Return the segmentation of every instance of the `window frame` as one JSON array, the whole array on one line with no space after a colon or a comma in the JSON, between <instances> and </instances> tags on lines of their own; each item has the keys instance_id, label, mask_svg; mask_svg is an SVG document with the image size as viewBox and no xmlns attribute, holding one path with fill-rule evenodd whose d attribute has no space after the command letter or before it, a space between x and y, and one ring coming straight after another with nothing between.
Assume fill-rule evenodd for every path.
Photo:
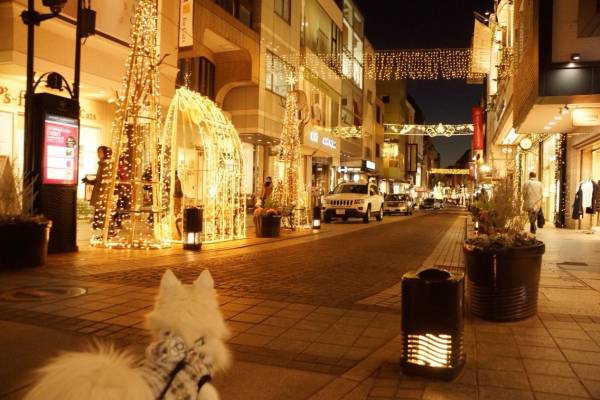
<instances>
[{"instance_id":1,"label":"window frame","mask_svg":"<svg viewBox=\"0 0 600 400\"><path fill-rule=\"evenodd\" d=\"M281 97L286 97L288 93L289 89L287 84L281 86L285 87L285 93L276 89L278 85L274 85L277 81L277 75L276 70L274 67L276 61L281 67L285 73L282 78L285 81L287 78L287 72L294 69L287 63L283 59L273 52L269 50L266 50L265 59L265 89L272 93ZM271 84L269 86L269 75Z\"/></svg>"},{"instance_id":2,"label":"window frame","mask_svg":"<svg viewBox=\"0 0 600 400\"><path fill-rule=\"evenodd\" d=\"M274 13L278 16L283 20L289 24L291 24L291 0L274 0ZM278 9L278 4L281 8L281 10Z\"/></svg>"}]
</instances>

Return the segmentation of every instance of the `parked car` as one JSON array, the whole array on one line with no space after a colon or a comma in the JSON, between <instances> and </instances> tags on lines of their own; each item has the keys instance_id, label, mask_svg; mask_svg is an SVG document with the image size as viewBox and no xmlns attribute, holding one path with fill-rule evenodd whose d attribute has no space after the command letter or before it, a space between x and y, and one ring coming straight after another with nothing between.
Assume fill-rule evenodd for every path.
<instances>
[{"instance_id":1,"label":"parked car","mask_svg":"<svg viewBox=\"0 0 600 400\"><path fill-rule=\"evenodd\" d=\"M435 201L433 198L429 198L425 199L421 202L420 207L422 209L434 209Z\"/></svg>"},{"instance_id":2,"label":"parked car","mask_svg":"<svg viewBox=\"0 0 600 400\"><path fill-rule=\"evenodd\" d=\"M324 198L323 207L323 219L326 224L336 218L340 218L345 221L349 218L362 218L364 223L369 223L372 215L375 215L378 221L382 221L384 212L384 200L376 185L372 183L342 183L336 187L332 193Z\"/></svg>"},{"instance_id":3,"label":"parked car","mask_svg":"<svg viewBox=\"0 0 600 400\"><path fill-rule=\"evenodd\" d=\"M444 203L442 199L434 199L434 209L439 209L444 208Z\"/></svg>"},{"instance_id":4,"label":"parked car","mask_svg":"<svg viewBox=\"0 0 600 400\"><path fill-rule=\"evenodd\" d=\"M412 200L409 195L404 194L390 194L385 196L384 207L384 213L390 214L397 213L402 213L406 215L412 214L413 206Z\"/></svg>"}]
</instances>

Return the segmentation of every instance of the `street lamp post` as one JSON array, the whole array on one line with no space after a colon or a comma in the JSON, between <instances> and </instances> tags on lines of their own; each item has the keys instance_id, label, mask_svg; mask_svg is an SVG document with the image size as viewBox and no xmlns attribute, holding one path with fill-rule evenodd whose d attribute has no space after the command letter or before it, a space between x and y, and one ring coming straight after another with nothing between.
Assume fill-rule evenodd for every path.
<instances>
[{"instance_id":1,"label":"street lamp post","mask_svg":"<svg viewBox=\"0 0 600 400\"><path fill-rule=\"evenodd\" d=\"M43 214L53 222L48 248L48 252L62 252L77 251L76 236L76 207L77 173L79 145L79 117L80 111L79 100L81 49L82 39L95 33L95 12L88 7L83 6L84 0L77 0L76 42L73 91L65 78L56 72L46 73L36 79L34 71L35 43L35 26L60 14L68 0L42 0L42 4L50 9L51 13L41 14L35 10L34 0L28 0L28 9L21 14L21 18L28 28L27 61L27 83L25 99L25 137L23 171L23 212L31 214ZM71 98L47 93L35 93L37 86L42 82L46 82L47 87L60 91L67 89ZM49 160L57 156L65 160L64 165L71 169L65 172L57 173L49 167ZM48 152L48 140L61 150Z\"/></svg>"},{"instance_id":2,"label":"street lamp post","mask_svg":"<svg viewBox=\"0 0 600 400\"><path fill-rule=\"evenodd\" d=\"M28 27L27 38L27 78L25 100L25 120L24 133L25 137L30 139L33 131L33 121L32 114L34 83L35 26L46 20L53 18L59 15L65 5L67 0L43 0L43 5L50 8L51 14L41 14L35 10L34 0L28 0L28 7L27 11L22 12L21 17L24 23ZM33 171L35 161L30 147L27 143L24 150L24 166L23 171ZM23 200L23 211L30 213L34 213L33 196L26 196ZM36 178L28 174L24 176L24 185L30 185L31 180ZM25 143L29 142L26 138Z\"/></svg>"}]
</instances>

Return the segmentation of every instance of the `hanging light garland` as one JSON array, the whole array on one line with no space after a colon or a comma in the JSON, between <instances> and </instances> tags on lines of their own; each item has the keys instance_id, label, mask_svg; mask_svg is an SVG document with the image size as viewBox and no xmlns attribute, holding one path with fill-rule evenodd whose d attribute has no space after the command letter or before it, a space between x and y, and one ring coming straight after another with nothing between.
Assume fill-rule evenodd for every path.
<instances>
[{"instance_id":1,"label":"hanging light garland","mask_svg":"<svg viewBox=\"0 0 600 400\"><path fill-rule=\"evenodd\" d=\"M356 60L361 67L365 79L386 81L393 80L414 79L418 80L483 78L484 74L475 74L470 71L471 49L467 48L450 48L448 49L419 49L397 50L383 50L364 55L361 60ZM304 72L323 78L353 79L355 63L348 53L318 53L307 52L305 53L285 54L281 56L286 63L296 68L303 67L308 70Z\"/></svg>"},{"instance_id":2,"label":"hanging light garland","mask_svg":"<svg viewBox=\"0 0 600 400\"><path fill-rule=\"evenodd\" d=\"M403 124L384 124L385 134L388 135L409 135L420 136L441 137L464 136L473 135L474 129L473 124L463 124L455 125L441 124L434 125L425 125Z\"/></svg>"},{"instance_id":3,"label":"hanging light garland","mask_svg":"<svg viewBox=\"0 0 600 400\"><path fill-rule=\"evenodd\" d=\"M563 228L566 226L567 204L567 134L556 134L555 154L556 158L555 175L555 180L557 197L557 201L555 205L556 210L555 225L558 228Z\"/></svg>"},{"instance_id":4,"label":"hanging light garland","mask_svg":"<svg viewBox=\"0 0 600 400\"><path fill-rule=\"evenodd\" d=\"M343 139L359 139L363 137L363 133L362 126L340 126L332 128L332 133L335 137L339 137Z\"/></svg>"},{"instance_id":5,"label":"hanging light garland","mask_svg":"<svg viewBox=\"0 0 600 400\"><path fill-rule=\"evenodd\" d=\"M117 110L112 129L112 149L108 158L104 161L106 165L101 181L100 199L94 225L102 231L100 235L93 235L92 245L114 248L156 248L167 247L170 243L163 223L162 188L159 179L159 158L160 148L158 138L161 128L161 116L159 100L159 91L158 18L155 0L140 0L137 4L130 37L130 53L126 63L126 71L117 102Z\"/></svg>"}]
</instances>

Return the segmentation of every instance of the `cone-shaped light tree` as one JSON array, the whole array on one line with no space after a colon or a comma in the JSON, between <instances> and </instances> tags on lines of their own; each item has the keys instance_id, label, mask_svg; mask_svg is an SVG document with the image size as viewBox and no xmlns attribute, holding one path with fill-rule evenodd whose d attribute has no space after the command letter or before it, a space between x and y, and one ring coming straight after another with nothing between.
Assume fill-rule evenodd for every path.
<instances>
[{"instance_id":1,"label":"cone-shaped light tree","mask_svg":"<svg viewBox=\"0 0 600 400\"><path fill-rule=\"evenodd\" d=\"M116 115L113 123L111 156L105 162L107 166L102 177L100 203L95 216L95 226L102 232L94 236L92 243L108 247L135 248L163 247L168 245L168 235L163 232L163 192L168 183L162 184L159 179L160 152L159 135L161 128L161 120L159 100L159 89L158 18L155 0L139 0L135 12L130 38L130 52L126 64L126 71L118 97Z\"/></svg>"}]
</instances>

